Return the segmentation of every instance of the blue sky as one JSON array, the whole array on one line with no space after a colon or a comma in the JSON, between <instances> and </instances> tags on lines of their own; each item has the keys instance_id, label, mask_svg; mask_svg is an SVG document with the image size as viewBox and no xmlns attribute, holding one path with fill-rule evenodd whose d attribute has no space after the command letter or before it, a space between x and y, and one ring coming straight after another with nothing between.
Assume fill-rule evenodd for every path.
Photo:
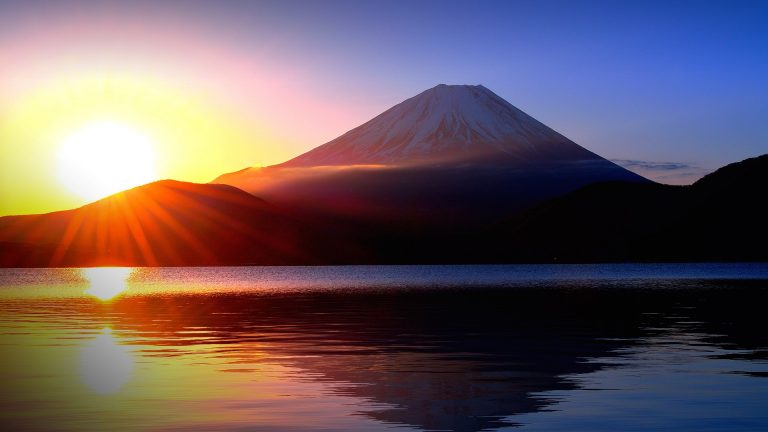
<instances>
[{"instance_id":1,"label":"blue sky","mask_svg":"<svg viewBox=\"0 0 768 432\"><path fill-rule=\"evenodd\" d=\"M675 162L683 166L709 168L768 152L768 1L708 1L483 1L461 2L439 1L259 1L62 2L4 1L0 7L0 38L20 38L14 28L21 22L57 23L72 15L98 10L116 17L152 18L172 31L176 26L196 28L236 56L288 68L298 90L322 102L296 108L291 114L300 123L302 118L326 118L325 125L295 136L286 130L286 145L298 152L317 146L399 102L437 84L483 84L519 108L582 145L606 158L640 162ZM225 81L214 72L201 78L209 82ZM183 58L184 52L166 54ZM344 115L328 116L330 111Z\"/></svg>"}]
</instances>

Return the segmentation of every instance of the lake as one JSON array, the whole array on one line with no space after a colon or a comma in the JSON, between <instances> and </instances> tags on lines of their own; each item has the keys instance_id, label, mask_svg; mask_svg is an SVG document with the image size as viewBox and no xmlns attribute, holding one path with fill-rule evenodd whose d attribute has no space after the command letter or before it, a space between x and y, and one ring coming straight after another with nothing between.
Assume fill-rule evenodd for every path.
<instances>
[{"instance_id":1,"label":"lake","mask_svg":"<svg viewBox=\"0 0 768 432\"><path fill-rule=\"evenodd\" d=\"M44 269L0 269L0 424L3 430L103 430L374 431L496 431L768 431L768 264L617 264L605 265L398 266Z\"/></svg>"}]
</instances>

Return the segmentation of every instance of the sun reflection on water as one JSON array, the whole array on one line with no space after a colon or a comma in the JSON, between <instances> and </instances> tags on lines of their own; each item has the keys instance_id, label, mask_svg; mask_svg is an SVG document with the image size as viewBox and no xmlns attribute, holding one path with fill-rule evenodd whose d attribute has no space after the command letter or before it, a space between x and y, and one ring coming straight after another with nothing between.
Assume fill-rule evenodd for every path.
<instances>
[{"instance_id":1,"label":"sun reflection on water","mask_svg":"<svg viewBox=\"0 0 768 432\"><path fill-rule=\"evenodd\" d=\"M85 293L104 301L110 300L124 292L127 287L127 279L133 273L134 269L122 267L96 267L82 270L83 277L87 280L89 286L86 290Z\"/></svg>"},{"instance_id":2,"label":"sun reflection on water","mask_svg":"<svg viewBox=\"0 0 768 432\"><path fill-rule=\"evenodd\" d=\"M121 345L113 334L111 328L105 327L97 337L85 344L81 351L80 364L81 375L86 386L96 393L105 395L119 392L131 376L134 364L134 360L131 352L128 347Z\"/></svg>"}]
</instances>

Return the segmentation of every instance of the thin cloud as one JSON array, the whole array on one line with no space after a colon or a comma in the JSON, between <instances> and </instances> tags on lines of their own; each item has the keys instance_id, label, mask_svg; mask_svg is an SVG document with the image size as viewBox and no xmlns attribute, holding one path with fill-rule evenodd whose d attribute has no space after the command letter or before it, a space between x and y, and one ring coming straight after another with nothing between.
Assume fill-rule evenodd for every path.
<instances>
[{"instance_id":1,"label":"thin cloud","mask_svg":"<svg viewBox=\"0 0 768 432\"><path fill-rule=\"evenodd\" d=\"M613 162L623 167L647 178L660 183L679 185L690 185L713 170L692 164L681 162L662 162L638 160L626 159L612 159Z\"/></svg>"},{"instance_id":2,"label":"thin cloud","mask_svg":"<svg viewBox=\"0 0 768 432\"><path fill-rule=\"evenodd\" d=\"M689 164L674 162L654 162L638 160L626 160L616 159L612 161L626 168L635 168L655 170L675 170L692 168L695 166Z\"/></svg>"}]
</instances>

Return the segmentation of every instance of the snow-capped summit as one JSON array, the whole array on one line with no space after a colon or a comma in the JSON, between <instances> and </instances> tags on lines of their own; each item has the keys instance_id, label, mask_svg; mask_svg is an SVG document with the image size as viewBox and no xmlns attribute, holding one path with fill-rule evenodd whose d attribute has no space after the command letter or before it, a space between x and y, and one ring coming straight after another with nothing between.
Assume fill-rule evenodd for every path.
<instances>
[{"instance_id":1,"label":"snow-capped summit","mask_svg":"<svg viewBox=\"0 0 768 432\"><path fill-rule=\"evenodd\" d=\"M512 105L482 85L450 85L440 84L398 104L364 124L329 142L280 165L285 167L376 164L389 165L435 164L462 162L490 162L499 163L556 160L588 160L601 159Z\"/></svg>"},{"instance_id":2,"label":"snow-capped summit","mask_svg":"<svg viewBox=\"0 0 768 432\"><path fill-rule=\"evenodd\" d=\"M463 229L474 224L500 220L535 204L590 184L605 181L647 182L647 180L581 147L510 104L483 86L457 85L438 85L393 107L364 124L329 142L281 164L260 168L251 168L219 176L213 181L238 187L273 203L326 215L336 215L348 220L365 221L377 224L438 229Z\"/></svg>"}]
</instances>

